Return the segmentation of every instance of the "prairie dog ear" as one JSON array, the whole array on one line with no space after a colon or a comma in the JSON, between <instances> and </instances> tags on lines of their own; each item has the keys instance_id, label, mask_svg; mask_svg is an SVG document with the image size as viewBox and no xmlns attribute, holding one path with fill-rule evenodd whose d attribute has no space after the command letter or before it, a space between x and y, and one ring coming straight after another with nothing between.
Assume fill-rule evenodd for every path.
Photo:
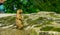
<instances>
[{"instance_id":1,"label":"prairie dog ear","mask_svg":"<svg viewBox=\"0 0 60 35\"><path fill-rule=\"evenodd\" d=\"M17 13L19 13L19 14L23 12L20 8L18 11L17 9Z\"/></svg>"}]
</instances>

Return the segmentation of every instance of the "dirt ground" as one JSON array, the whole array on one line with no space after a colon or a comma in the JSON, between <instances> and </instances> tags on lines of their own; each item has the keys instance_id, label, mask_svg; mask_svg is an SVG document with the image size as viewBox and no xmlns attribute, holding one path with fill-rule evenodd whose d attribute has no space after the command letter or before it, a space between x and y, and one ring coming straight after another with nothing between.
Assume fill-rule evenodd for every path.
<instances>
[{"instance_id":1,"label":"dirt ground","mask_svg":"<svg viewBox=\"0 0 60 35\"><path fill-rule=\"evenodd\" d=\"M29 35L27 31L23 30L13 29L0 29L0 35Z\"/></svg>"}]
</instances>

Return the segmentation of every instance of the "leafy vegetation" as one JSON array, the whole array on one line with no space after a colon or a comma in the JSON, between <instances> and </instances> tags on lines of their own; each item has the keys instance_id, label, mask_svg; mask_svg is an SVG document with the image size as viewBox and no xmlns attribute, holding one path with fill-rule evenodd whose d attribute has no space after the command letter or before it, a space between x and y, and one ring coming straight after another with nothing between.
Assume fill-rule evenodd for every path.
<instances>
[{"instance_id":1,"label":"leafy vegetation","mask_svg":"<svg viewBox=\"0 0 60 35\"><path fill-rule=\"evenodd\" d=\"M22 9L24 12L25 13L32 13L40 11L48 11L52 12L53 11L57 13L60 13L60 0L52 0L54 1L50 0L7 0L4 4L6 8L6 12L9 13L16 13L17 8L18 9Z\"/></svg>"}]
</instances>

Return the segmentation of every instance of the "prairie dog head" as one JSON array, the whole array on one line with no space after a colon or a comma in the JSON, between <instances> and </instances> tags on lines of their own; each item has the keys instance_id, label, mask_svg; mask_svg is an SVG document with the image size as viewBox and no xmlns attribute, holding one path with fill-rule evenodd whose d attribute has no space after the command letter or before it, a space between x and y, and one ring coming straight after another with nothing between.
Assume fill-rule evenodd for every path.
<instances>
[{"instance_id":1,"label":"prairie dog head","mask_svg":"<svg viewBox=\"0 0 60 35\"><path fill-rule=\"evenodd\" d=\"M17 14L21 14L23 12L20 8L18 11L17 9Z\"/></svg>"}]
</instances>

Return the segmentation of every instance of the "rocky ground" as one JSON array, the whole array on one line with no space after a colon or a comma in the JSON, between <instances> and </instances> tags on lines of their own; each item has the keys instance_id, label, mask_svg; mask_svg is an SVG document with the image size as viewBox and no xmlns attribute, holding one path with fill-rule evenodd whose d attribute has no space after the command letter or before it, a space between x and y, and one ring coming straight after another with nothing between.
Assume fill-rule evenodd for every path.
<instances>
[{"instance_id":1,"label":"rocky ground","mask_svg":"<svg viewBox=\"0 0 60 35\"><path fill-rule=\"evenodd\" d=\"M23 35L26 34L26 35L60 35L60 14L58 14L54 12L42 12L42 11L37 13L31 13L31 14L22 14L24 18L23 23L25 27L24 28L23 30L19 30L15 28L15 18L17 17L15 16L16 14L14 16L11 15L12 16L2 17L2 18L0 18L0 27L1 29L0 30L1 30L1 33L0 33L2 35L3 34L4 35L6 33L6 35L7 35L8 32L10 32L10 34L9 35L17 35L18 34L18 35ZM16 34L14 34L15 32ZM19 32L20 34L18 34ZM12 32L14 32L12 33ZM26 32L26 33L25 33ZM4 34L3 33L4 33Z\"/></svg>"}]
</instances>

